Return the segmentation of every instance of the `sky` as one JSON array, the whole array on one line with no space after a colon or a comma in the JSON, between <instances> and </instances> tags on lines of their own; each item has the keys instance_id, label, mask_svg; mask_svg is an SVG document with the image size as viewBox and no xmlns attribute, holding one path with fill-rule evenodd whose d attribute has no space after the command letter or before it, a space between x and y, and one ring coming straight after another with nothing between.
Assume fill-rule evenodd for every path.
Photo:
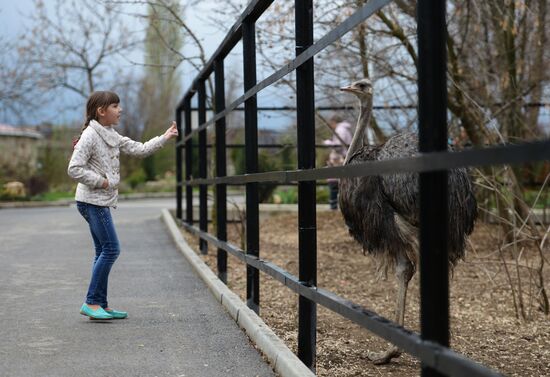
<instances>
[{"instance_id":1,"label":"sky","mask_svg":"<svg viewBox=\"0 0 550 377\"><path fill-rule=\"evenodd\" d=\"M206 56L210 57L225 37L225 33L218 27L214 27L207 18L216 5L218 0L202 0L198 6L186 12L185 19L201 41L205 49ZM31 14L34 8L33 0L0 0L0 35L4 38L16 38L27 30L30 23L25 16ZM62 94L62 99L56 98L56 103L76 104L76 106L65 106L63 112L54 107L48 107L42 117L36 116L30 116L24 120L26 125L36 125L46 121L56 124L68 124L81 122L84 105L84 100L79 96L67 91ZM259 112L259 128L281 129L293 124L295 120L295 114L291 112ZM282 93L270 87L259 93L258 98L258 106L293 105L288 93ZM240 62L241 46L237 46L227 60L225 67L226 77L235 72L242 76L242 69ZM184 64L180 68L182 94L188 90L197 72L195 68ZM191 44L186 43L182 52L186 55L198 55L197 49ZM132 27L145 29L145 24L134 18L129 18L125 21ZM550 110L546 110L541 113L541 120L548 126L550 115ZM132 60L139 62L142 58L142 51L135 51ZM17 124L14 119L2 119L0 114L0 123ZM232 17L228 17L225 27L227 30L235 21ZM258 80L268 75L264 72L258 72ZM234 94L238 96L242 95L242 89L238 87ZM51 8L53 1L45 0L45 4ZM140 69L129 65L127 69ZM125 93L119 93L122 97ZM347 100L343 98L343 103Z\"/></svg>"},{"instance_id":2,"label":"sky","mask_svg":"<svg viewBox=\"0 0 550 377\"><path fill-rule=\"evenodd\" d=\"M4 36L15 36L23 30L21 12L29 12L32 8L32 0L20 0L16 1L6 0L0 0L0 33Z\"/></svg>"},{"instance_id":3,"label":"sky","mask_svg":"<svg viewBox=\"0 0 550 377\"><path fill-rule=\"evenodd\" d=\"M212 55L225 36L224 32L213 26L206 16L216 4L216 0L202 0L198 6L187 12L185 19L201 41L208 57ZM34 11L33 0L0 0L0 35L4 38L16 38L27 30L31 23L25 17ZM73 105L64 107L62 111L52 108L43 112L41 116L32 116L25 120L26 125L35 125L45 121L49 121L55 124L79 123L83 109L83 98L66 90L60 102L68 103ZM260 113L259 118L260 127L267 128L282 128L293 122L293 115L277 113ZM181 83L182 93L188 90L197 72L195 68L184 64L179 68L181 75ZM242 72L238 55L241 50L237 47L233 57L229 57L225 67L226 74L237 71ZM279 102L278 97L273 91L266 90L259 98L259 105L266 105L273 106ZM131 28L145 29L145 23L134 18L128 18L124 21L129 24ZM183 48L183 53L187 55L198 55L198 50L188 42ZM134 61L139 61L143 60L142 51L135 51L130 58ZM17 124L15 119L0 119L0 123L8 123ZM51 10L54 2L50 1L45 1L46 6ZM236 21L228 18L227 29ZM128 70L137 68L129 65ZM241 95L242 91L235 94ZM147 10L143 9L143 14ZM262 77L260 73L257 77Z\"/></svg>"},{"instance_id":4,"label":"sky","mask_svg":"<svg viewBox=\"0 0 550 377\"><path fill-rule=\"evenodd\" d=\"M34 9L34 4L33 0L20 0L16 1L6 0L0 0L0 33L3 38L16 38L27 30L30 24L26 16L32 13ZM191 25L204 40L207 53L211 54L210 50L217 43L216 39L224 38L222 34L214 30L210 30L206 29L197 17L191 17L189 21ZM59 111L53 109L50 114L46 113L46 117L51 121L55 123L63 123L80 118L82 111L75 109L71 109L60 113ZM182 88L188 88L190 84L190 79L191 73L189 67L182 67ZM131 28L145 29L145 23L131 17L126 17L125 22L129 24ZM63 100L70 103L82 102L81 97L66 90ZM133 61L143 61L142 51L137 50L129 58ZM51 10L54 2L50 1L45 1L46 6ZM33 124L39 123L41 119L32 119L27 122ZM128 65L127 70L136 68Z\"/></svg>"}]
</instances>

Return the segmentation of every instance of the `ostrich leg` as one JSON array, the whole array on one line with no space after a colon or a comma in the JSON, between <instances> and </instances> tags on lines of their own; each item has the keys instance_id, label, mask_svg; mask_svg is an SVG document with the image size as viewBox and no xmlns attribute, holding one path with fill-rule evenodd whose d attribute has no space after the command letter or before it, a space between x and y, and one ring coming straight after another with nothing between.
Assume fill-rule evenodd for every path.
<instances>
[{"instance_id":1,"label":"ostrich leg","mask_svg":"<svg viewBox=\"0 0 550 377\"><path fill-rule=\"evenodd\" d=\"M404 320L406 301L406 297L408 284L415 272L415 268L409 259L406 254L400 253L397 260L396 269L396 275L398 282L398 295L396 305L395 322L402 326L404 325ZM401 352L397 347L392 345L387 351L381 352L369 352L367 356L375 365L382 365L390 362L392 358L399 357Z\"/></svg>"}]
</instances>

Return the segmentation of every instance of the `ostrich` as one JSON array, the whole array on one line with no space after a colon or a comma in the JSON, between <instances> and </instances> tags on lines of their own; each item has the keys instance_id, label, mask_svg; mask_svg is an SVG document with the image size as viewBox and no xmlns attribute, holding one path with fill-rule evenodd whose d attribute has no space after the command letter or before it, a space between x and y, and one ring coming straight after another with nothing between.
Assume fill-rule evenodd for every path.
<instances>
[{"instance_id":1,"label":"ostrich","mask_svg":"<svg viewBox=\"0 0 550 377\"><path fill-rule=\"evenodd\" d=\"M378 257L384 270L394 268L398 284L398 290L395 314L395 321L403 327L404 322L405 306L408 283L415 273L418 260L419 191L417 174L402 173L379 176L370 176L341 179L339 202L342 213L351 236L362 245L363 251ZM373 92L370 80L362 79L340 90L357 95L360 102L360 113L354 135L343 165L372 161L402 158L418 155L418 140L416 134L409 132L398 133L379 146L363 145L363 136L371 117ZM455 169L448 172L449 194L449 221L448 252L449 262L452 267L464 254L466 236L472 232L477 214L477 205L469 175L466 169ZM368 358L375 364L386 364L402 352L394 346L384 352L377 353L369 352Z\"/></svg>"}]
</instances>

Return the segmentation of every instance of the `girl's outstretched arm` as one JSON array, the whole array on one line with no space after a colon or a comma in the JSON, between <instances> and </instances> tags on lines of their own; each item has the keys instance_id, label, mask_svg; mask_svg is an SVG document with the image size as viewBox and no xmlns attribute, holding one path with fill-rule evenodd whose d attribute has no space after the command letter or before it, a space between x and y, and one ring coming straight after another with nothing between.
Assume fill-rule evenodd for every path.
<instances>
[{"instance_id":1,"label":"girl's outstretched arm","mask_svg":"<svg viewBox=\"0 0 550 377\"><path fill-rule=\"evenodd\" d=\"M144 143L138 142L131 139L127 137L122 137L120 144L120 149L122 152L132 156L143 157L150 155L158 150L163 147L166 142L170 139L178 135L175 121L174 123L173 121L171 127L161 136L155 137Z\"/></svg>"}]
</instances>

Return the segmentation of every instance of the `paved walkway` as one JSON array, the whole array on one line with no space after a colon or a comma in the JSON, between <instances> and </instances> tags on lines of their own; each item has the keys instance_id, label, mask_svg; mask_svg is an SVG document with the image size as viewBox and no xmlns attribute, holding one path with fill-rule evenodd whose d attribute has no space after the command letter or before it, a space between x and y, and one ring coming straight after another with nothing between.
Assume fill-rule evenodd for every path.
<instances>
[{"instance_id":1,"label":"paved walkway","mask_svg":"<svg viewBox=\"0 0 550 377\"><path fill-rule=\"evenodd\" d=\"M121 255L113 268L110 278L109 301L112 306L129 312L129 319L102 323L91 321L77 312L84 299L90 276L93 253L92 241L86 224L73 206L29 209L4 209L0 210L0 363L0 376L80 377L91 376L150 376L199 377L222 376L274 376L272 371L235 323L218 303L175 247L160 219L160 208L173 206L173 200L121 201L119 208L112 212L121 244Z\"/></svg>"}]
</instances>

